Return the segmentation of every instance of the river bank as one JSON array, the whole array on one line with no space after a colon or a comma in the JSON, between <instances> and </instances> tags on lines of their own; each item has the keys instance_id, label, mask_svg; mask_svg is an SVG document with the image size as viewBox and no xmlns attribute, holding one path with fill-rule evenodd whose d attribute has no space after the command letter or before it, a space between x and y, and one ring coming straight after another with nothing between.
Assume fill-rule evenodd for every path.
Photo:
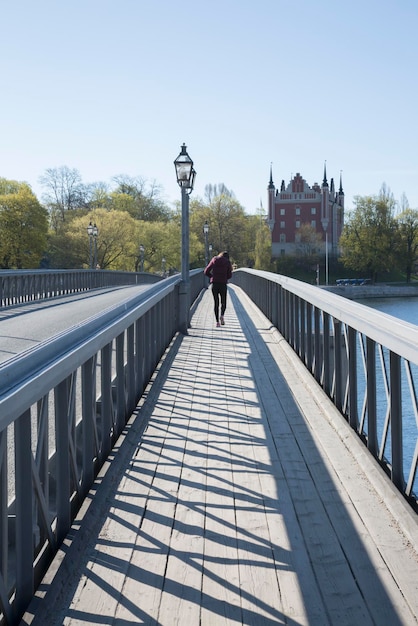
<instances>
[{"instance_id":1,"label":"river bank","mask_svg":"<svg viewBox=\"0 0 418 626\"><path fill-rule=\"evenodd\" d=\"M344 285L322 286L320 288L352 300L358 300L368 298L378 298L399 297L401 298L418 297L418 285L397 285L375 284L373 285L362 285L364 286Z\"/></svg>"}]
</instances>

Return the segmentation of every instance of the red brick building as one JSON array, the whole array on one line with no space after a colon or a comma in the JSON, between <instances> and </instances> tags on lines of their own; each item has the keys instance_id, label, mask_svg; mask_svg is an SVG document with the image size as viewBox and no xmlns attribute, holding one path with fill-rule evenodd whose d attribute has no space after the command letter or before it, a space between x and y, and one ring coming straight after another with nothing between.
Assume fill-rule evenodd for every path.
<instances>
[{"instance_id":1,"label":"red brick building","mask_svg":"<svg viewBox=\"0 0 418 626\"><path fill-rule=\"evenodd\" d=\"M328 185L325 165L323 182L321 186L316 182L311 188L298 172L286 187L282 179L280 190L275 187L272 176L272 169L270 169L270 179L268 187L268 217L267 221L272 235L272 257L276 258L286 254L297 254L301 243L300 227L304 224L310 224L321 236L323 243L323 252L327 246L329 255L337 255L338 249L338 244L344 221L344 195L341 174L340 179L339 191L335 190L333 177Z\"/></svg>"}]
</instances>

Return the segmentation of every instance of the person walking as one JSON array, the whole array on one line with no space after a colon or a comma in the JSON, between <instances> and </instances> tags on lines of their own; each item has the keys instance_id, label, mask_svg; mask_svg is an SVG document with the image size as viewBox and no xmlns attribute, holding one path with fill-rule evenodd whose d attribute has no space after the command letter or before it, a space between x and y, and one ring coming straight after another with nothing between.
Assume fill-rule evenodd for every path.
<instances>
[{"instance_id":1,"label":"person walking","mask_svg":"<svg viewBox=\"0 0 418 626\"><path fill-rule=\"evenodd\" d=\"M214 302L214 311L217 328L224 324L224 316L226 308L227 294L227 282L232 276L232 266L230 261L228 251L223 251L212 259L204 270L204 274L210 278L210 282L212 285L212 291Z\"/></svg>"}]
</instances>

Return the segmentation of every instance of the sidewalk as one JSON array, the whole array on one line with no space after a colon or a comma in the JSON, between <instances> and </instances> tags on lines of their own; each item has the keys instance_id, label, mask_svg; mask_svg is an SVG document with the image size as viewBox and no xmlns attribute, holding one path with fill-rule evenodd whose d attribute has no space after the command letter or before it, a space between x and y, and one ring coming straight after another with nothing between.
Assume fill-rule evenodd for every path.
<instances>
[{"instance_id":1,"label":"sidewalk","mask_svg":"<svg viewBox=\"0 0 418 626\"><path fill-rule=\"evenodd\" d=\"M188 337L178 337L159 367L145 395L111 455L22 623L37 626L123 625L206 626L241 624L270 626L274 624L327 626L410 625L418 623L418 534L416 518L391 485L280 336L238 288L230 287L225 327L215 328L210 290L205 292L194 314Z\"/></svg>"}]
</instances>

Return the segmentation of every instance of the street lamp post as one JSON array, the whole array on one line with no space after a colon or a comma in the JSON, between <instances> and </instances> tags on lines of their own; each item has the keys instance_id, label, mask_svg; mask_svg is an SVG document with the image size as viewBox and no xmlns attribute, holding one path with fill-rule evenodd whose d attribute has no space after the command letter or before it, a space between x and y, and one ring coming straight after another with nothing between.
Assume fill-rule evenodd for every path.
<instances>
[{"instance_id":1,"label":"street lamp post","mask_svg":"<svg viewBox=\"0 0 418 626\"><path fill-rule=\"evenodd\" d=\"M177 181L181 189L182 205L182 230L181 253L181 282L179 292L180 297L179 328L183 334L187 334L189 325L190 297L189 256L189 196L193 189L196 172L193 167L193 162L186 151L186 146L183 142L180 153L174 162L176 173Z\"/></svg>"},{"instance_id":2,"label":"street lamp post","mask_svg":"<svg viewBox=\"0 0 418 626\"><path fill-rule=\"evenodd\" d=\"M203 230L205 241L205 267L207 266L209 261L208 258L208 240L209 226L207 221L206 220L203 226Z\"/></svg>"},{"instance_id":3,"label":"street lamp post","mask_svg":"<svg viewBox=\"0 0 418 626\"><path fill-rule=\"evenodd\" d=\"M98 267L97 249L97 245L98 229L96 225L97 224L94 224L93 229L94 253L94 260L93 269L97 269Z\"/></svg>"},{"instance_id":4,"label":"street lamp post","mask_svg":"<svg viewBox=\"0 0 418 626\"><path fill-rule=\"evenodd\" d=\"M328 285L328 234L327 232L329 221L327 218L322 218L321 221L323 229L325 233L325 284Z\"/></svg>"},{"instance_id":5,"label":"street lamp post","mask_svg":"<svg viewBox=\"0 0 418 626\"><path fill-rule=\"evenodd\" d=\"M144 270L144 247L141 243L139 247L140 253L140 272L143 272Z\"/></svg>"},{"instance_id":6,"label":"street lamp post","mask_svg":"<svg viewBox=\"0 0 418 626\"><path fill-rule=\"evenodd\" d=\"M89 268L92 269L97 266L97 244L98 230L97 226L90 221L90 222L87 228L87 232L89 237ZM94 243L94 257L93 254L93 241Z\"/></svg>"},{"instance_id":7,"label":"street lamp post","mask_svg":"<svg viewBox=\"0 0 418 626\"><path fill-rule=\"evenodd\" d=\"M163 278L165 278L166 272L166 261L165 257L162 257L162 274Z\"/></svg>"},{"instance_id":8,"label":"street lamp post","mask_svg":"<svg viewBox=\"0 0 418 626\"><path fill-rule=\"evenodd\" d=\"M212 256L212 252L213 248L212 244L209 244L208 249L209 255L208 255L210 259Z\"/></svg>"}]
</instances>

